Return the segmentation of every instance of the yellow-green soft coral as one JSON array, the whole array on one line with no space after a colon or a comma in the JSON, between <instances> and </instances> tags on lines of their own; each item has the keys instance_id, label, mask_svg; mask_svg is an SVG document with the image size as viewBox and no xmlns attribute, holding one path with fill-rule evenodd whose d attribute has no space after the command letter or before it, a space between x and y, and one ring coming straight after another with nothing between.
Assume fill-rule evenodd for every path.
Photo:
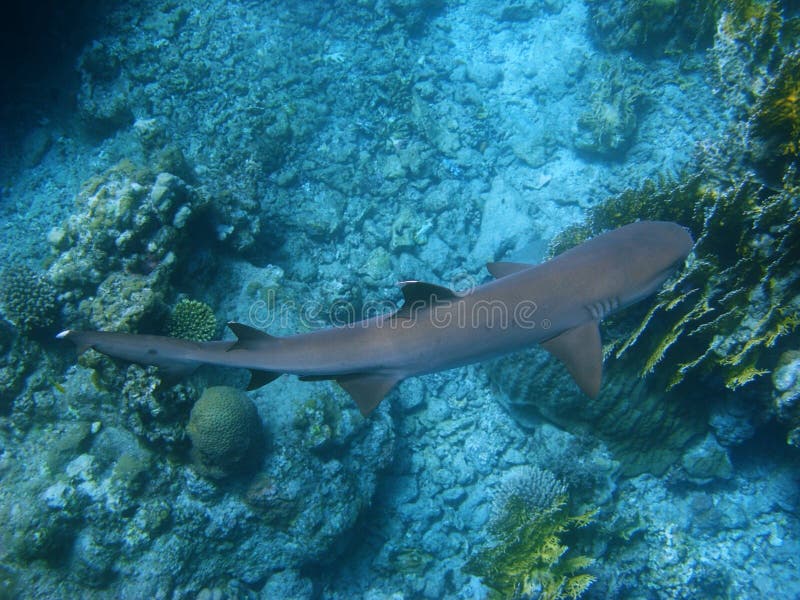
<instances>
[{"instance_id":1,"label":"yellow-green soft coral","mask_svg":"<svg viewBox=\"0 0 800 600\"><path fill-rule=\"evenodd\" d=\"M594 581L595 577L582 571L594 562L591 558L571 552L564 538L591 522L595 511L570 516L567 506L567 487L550 472L534 467L525 467L510 472L503 481L494 501L491 528L493 543L473 556L466 566L466 571L480 577L495 598L521 598L534 596L543 599L578 598Z\"/></svg>"}]
</instances>

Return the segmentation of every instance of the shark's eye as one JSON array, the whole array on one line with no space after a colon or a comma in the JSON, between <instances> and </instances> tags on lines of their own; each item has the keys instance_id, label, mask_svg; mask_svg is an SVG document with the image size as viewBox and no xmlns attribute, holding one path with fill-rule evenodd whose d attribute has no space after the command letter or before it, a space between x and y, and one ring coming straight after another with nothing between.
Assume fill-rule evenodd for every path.
<instances>
[{"instance_id":1,"label":"shark's eye","mask_svg":"<svg viewBox=\"0 0 800 600\"><path fill-rule=\"evenodd\" d=\"M158 351L156 349L152 348L147 351L148 355L149 355L153 356L158 355Z\"/></svg>"}]
</instances>

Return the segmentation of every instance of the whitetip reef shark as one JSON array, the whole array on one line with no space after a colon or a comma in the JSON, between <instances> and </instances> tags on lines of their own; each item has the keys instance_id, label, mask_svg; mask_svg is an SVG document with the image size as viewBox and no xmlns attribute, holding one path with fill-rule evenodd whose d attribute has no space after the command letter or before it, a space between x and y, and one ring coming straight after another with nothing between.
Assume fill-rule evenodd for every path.
<instances>
[{"instance_id":1,"label":"whitetip reef shark","mask_svg":"<svg viewBox=\"0 0 800 600\"><path fill-rule=\"evenodd\" d=\"M238 339L227 341L195 342L162 336L112 332L64 330L57 337L75 342L79 353L91 348L109 356L157 368L170 380L187 375L203 364L250 369L252 375L248 389L255 389L286 373L298 375L302 380L335 380L353 399L366 417L396 384L406 378L490 359L539 344L563 362L582 391L595 398L601 386L603 353L598 326L599 320L656 292L667 278L682 264L694 245L688 230L672 222L640 221L603 233L539 265L504 262L490 263L486 266L495 279L462 293L434 284L416 281L401 282L404 304L396 311L340 326L284 337L275 337L241 323L227 323Z\"/></svg>"}]
</instances>

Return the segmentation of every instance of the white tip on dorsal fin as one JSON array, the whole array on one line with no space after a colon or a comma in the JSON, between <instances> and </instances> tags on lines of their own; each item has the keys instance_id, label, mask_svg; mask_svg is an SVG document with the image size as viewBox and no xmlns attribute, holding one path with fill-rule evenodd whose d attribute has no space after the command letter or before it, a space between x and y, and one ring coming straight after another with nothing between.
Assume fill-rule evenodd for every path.
<instances>
[{"instance_id":1,"label":"white tip on dorsal fin","mask_svg":"<svg viewBox=\"0 0 800 600\"><path fill-rule=\"evenodd\" d=\"M407 318L411 316L413 311L424 308L434 303L458 299L460 296L454 291L446 287L431 283L416 281L406 281L398 283L402 288L404 302L400 309L394 313L394 317Z\"/></svg>"},{"instance_id":2,"label":"white tip on dorsal fin","mask_svg":"<svg viewBox=\"0 0 800 600\"><path fill-rule=\"evenodd\" d=\"M597 321L590 321L575 328L570 329L540 345L561 361L562 361L582 391L594 399L599 393L602 377L602 346Z\"/></svg>"},{"instance_id":3,"label":"white tip on dorsal fin","mask_svg":"<svg viewBox=\"0 0 800 600\"><path fill-rule=\"evenodd\" d=\"M507 262L490 262L485 266L491 275L497 279L505 277L530 268L536 265L523 263Z\"/></svg>"}]
</instances>

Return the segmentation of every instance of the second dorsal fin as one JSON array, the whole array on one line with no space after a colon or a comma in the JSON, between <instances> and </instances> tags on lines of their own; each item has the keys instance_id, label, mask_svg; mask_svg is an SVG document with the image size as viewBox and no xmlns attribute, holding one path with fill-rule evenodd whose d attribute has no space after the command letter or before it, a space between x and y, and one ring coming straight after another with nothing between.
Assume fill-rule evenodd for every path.
<instances>
[{"instance_id":1,"label":"second dorsal fin","mask_svg":"<svg viewBox=\"0 0 800 600\"><path fill-rule=\"evenodd\" d=\"M405 281L399 283L402 287L404 302L400 309L394 313L394 317L407 318L411 317L413 312L427 307L431 304L450 301L458 299L459 295L454 291L446 287L431 283L418 281Z\"/></svg>"},{"instance_id":2,"label":"second dorsal fin","mask_svg":"<svg viewBox=\"0 0 800 600\"><path fill-rule=\"evenodd\" d=\"M267 344L275 343L280 339L255 328L236 322L231 321L227 323L228 328L236 335L237 339L228 350L234 350L249 349L257 347L263 347Z\"/></svg>"}]
</instances>

